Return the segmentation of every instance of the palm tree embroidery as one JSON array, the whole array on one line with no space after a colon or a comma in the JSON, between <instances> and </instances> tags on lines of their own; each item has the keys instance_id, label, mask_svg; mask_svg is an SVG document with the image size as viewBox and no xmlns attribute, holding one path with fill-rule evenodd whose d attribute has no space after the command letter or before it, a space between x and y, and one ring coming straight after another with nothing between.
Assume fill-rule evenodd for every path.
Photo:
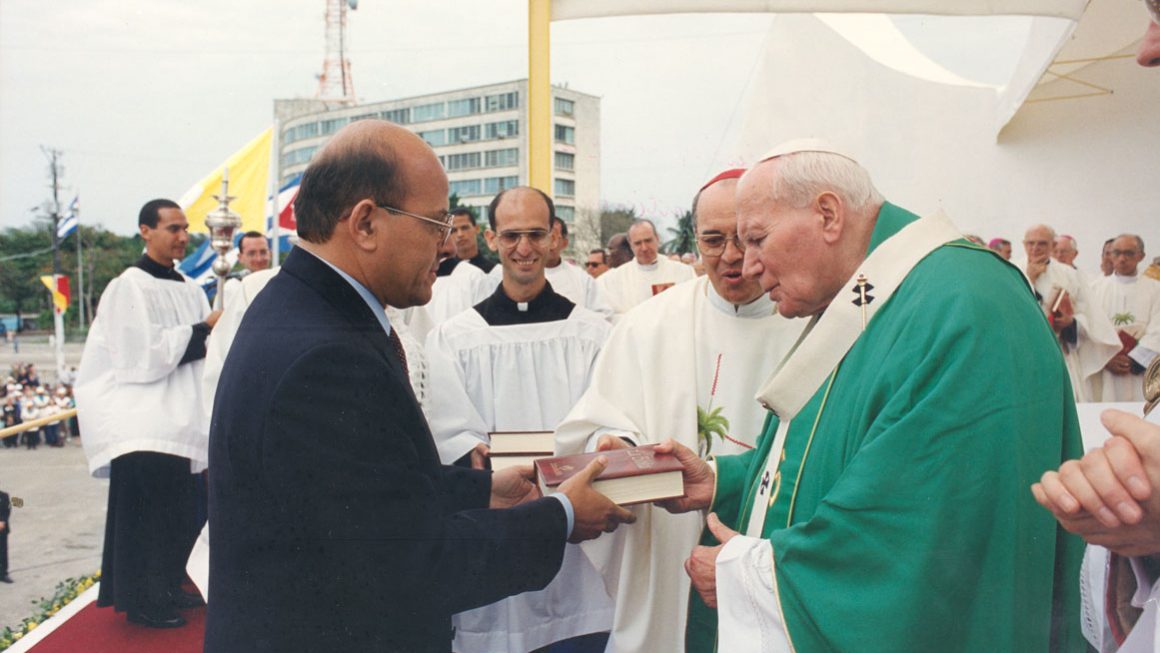
<instances>
[{"instance_id":1,"label":"palm tree embroidery","mask_svg":"<svg viewBox=\"0 0 1160 653\"><path fill-rule=\"evenodd\" d=\"M1134 316L1131 312L1115 313L1112 318L1115 326L1127 325L1134 324L1136 320Z\"/></svg>"}]
</instances>

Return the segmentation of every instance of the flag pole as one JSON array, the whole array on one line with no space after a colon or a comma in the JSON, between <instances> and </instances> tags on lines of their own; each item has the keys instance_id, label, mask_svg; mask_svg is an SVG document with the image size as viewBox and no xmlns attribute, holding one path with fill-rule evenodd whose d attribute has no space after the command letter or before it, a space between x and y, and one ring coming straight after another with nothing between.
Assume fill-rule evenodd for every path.
<instances>
[{"instance_id":1,"label":"flag pole","mask_svg":"<svg viewBox=\"0 0 1160 653\"><path fill-rule=\"evenodd\" d=\"M83 268L82 245L82 233L79 220L80 209L79 202L73 211L76 221L75 233L76 237L77 269L77 293L79 314L79 325L82 332L86 327L86 321L84 303L84 281Z\"/></svg>"},{"instance_id":2,"label":"flag pole","mask_svg":"<svg viewBox=\"0 0 1160 653\"><path fill-rule=\"evenodd\" d=\"M280 208L279 199L281 182L280 177L280 158L279 154L280 142L280 120L276 117L271 141L270 170L270 184L272 200L272 230L271 257L270 266L275 268L280 265Z\"/></svg>"}]
</instances>

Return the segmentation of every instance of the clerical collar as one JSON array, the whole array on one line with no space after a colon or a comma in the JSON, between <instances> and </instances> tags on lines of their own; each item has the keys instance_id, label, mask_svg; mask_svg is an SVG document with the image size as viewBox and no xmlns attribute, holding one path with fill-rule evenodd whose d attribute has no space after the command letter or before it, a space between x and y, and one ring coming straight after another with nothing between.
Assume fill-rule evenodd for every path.
<instances>
[{"instance_id":1,"label":"clerical collar","mask_svg":"<svg viewBox=\"0 0 1160 653\"><path fill-rule=\"evenodd\" d=\"M750 303L742 305L733 304L720 296L711 282L706 282L707 293L710 304L722 312L735 317L748 319L767 317L776 312L776 304L764 293Z\"/></svg>"},{"instance_id":2,"label":"clerical collar","mask_svg":"<svg viewBox=\"0 0 1160 653\"><path fill-rule=\"evenodd\" d=\"M644 271L654 271L658 269L659 265L659 258L650 264L643 264L638 261L634 260L634 261L639 268Z\"/></svg>"},{"instance_id":3,"label":"clerical collar","mask_svg":"<svg viewBox=\"0 0 1160 653\"><path fill-rule=\"evenodd\" d=\"M1117 283L1128 285L1136 283L1138 279L1138 275L1128 276L1120 275L1117 273L1113 272L1112 276Z\"/></svg>"},{"instance_id":4,"label":"clerical collar","mask_svg":"<svg viewBox=\"0 0 1160 653\"><path fill-rule=\"evenodd\" d=\"M132 265L158 279L184 282L184 277L173 267L167 267L157 262L148 256L148 254L144 254Z\"/></svg>"},{"instance_id":5,"label":"clerical collar","mask_svg":"<svg viewBox=\"0 0 1160 653\"><path fill-rule=\"evenodd\" d=\"M575 305L569 300L555 292L547 281L540 294L528 302L514 302L504 292L502 282L491 296L473 307L490 326L500 326L557 321L565 319L570 315Z\"/></svg>"}]
</instances>

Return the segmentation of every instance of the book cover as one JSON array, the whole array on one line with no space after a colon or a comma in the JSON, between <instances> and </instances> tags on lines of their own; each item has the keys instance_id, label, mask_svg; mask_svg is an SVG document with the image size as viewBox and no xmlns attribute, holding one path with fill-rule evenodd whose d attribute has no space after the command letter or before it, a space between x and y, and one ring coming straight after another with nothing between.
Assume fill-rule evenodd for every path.
<instances>
[{"instance_id":1,"label":"book cover","mask_svg":"<svg viewBox=\"0 0 1160 653\"><path fill-rule=\"evenodd\" d=\"M619 505L627 505L684 496L683 467L674 455L656 453L653 445L535 460L534 466L541 492L546 495L556 491L561 484L582 470L597 457L603 455L608 459L605 469L592 483L592 487Z\"/></svg>"},{"instance_id":2,"label":"book cover","mask_svg":"<svg viewBox=\"0 0 1160 653\"><path fill-rule=\"evenodd\" d=\"M550 431L498 431L489 433L489 447L491 455L516 454L541 454L550 457L554 452L555 443L554 432Z\"/></svg>"}]
</instances>

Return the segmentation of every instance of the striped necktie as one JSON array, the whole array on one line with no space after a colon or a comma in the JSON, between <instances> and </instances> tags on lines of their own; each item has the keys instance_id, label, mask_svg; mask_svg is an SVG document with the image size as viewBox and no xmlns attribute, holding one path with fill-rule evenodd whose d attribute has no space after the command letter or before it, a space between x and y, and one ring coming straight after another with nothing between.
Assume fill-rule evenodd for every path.
<instances>
[{"instance_id":1,"label":"striped necktie","mask_svg":"<svg viewBox=\"0 0 1160 653\"><path fill-rule=\"evenodd\" d=\"M396 328L392 328L389 333L389 339L395 351L404 370L405 374L409 376L409 372L406 354L400 339Z\"/></svg>"}]
</instances>

